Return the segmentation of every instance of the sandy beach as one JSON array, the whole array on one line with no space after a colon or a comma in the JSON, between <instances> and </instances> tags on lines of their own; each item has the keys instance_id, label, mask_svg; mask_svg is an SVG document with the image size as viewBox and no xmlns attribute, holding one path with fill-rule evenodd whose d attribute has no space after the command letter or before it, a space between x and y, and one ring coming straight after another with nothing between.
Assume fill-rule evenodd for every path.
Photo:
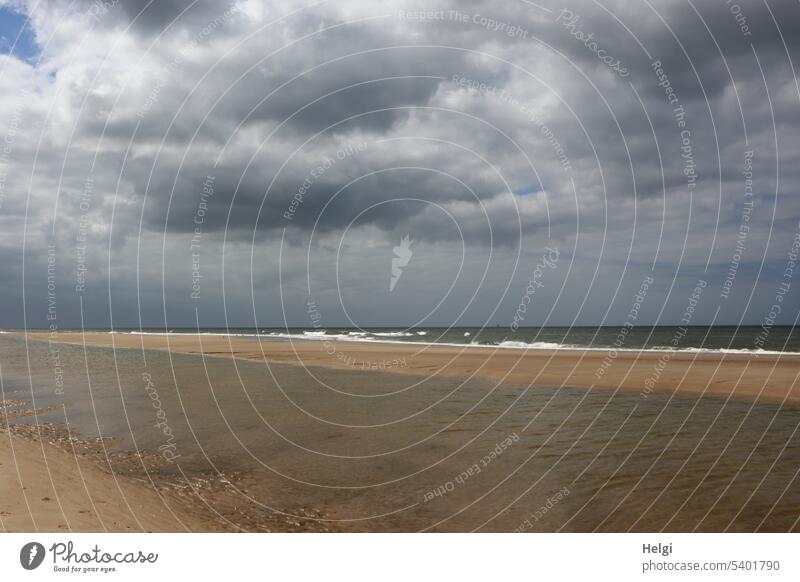
<instances>
[{"instance_id":1,"label":"sandy beach","mask_svg":"<svg viewBox=\"0 0 800 582\"><path fill-rule=\"evenodd\" d=\"M159 492L156 488L140 479L134 480L101 470L99 461L53 445L46 439L14 437L4 430L0 432L0 470L4 473L0 483L0 530L8 532L99 532L103 531L126 532L143 532L220 531L221 527L212 520L195 511L185 502Z\"/></svg>"},{"instance_id":2,"label":"sandy beach","mask_svg":"<svg viewBox=\"0 0 800 582\"><path fill-rule=\"evenodd\" d=\"M512 349L347 341L261 341L248 337L209 335L49 334L35 333L0 336L3 373L0 505L1 526L8 531L786 531L796 529L800 500L796 472L800 444L796 429L800 357L765 354L622 352Z\"/></svg>"},{"instance_id":3,"label":"sandy beach","mask_svg":"<svg viewBox=\"0 0 800 582\"><path fill-rule=\"evenodd\" d=\"M244 516L236 510L240 502L228 479L207 475L183 475L166 478L157 470L161 460L153 450L124 454L111 451L102 445L101 439L82 439L66 431L62 425L42 424L13 425L0 432L0 532L206 532L277 531L331 531L309 523L276 514Z\"/></svg>"},{"instance_id":4,"label":"sandy beach","mask_svg":"<svg viewBox=\"0 0 800 582\"><path fill-rule=\"evenodd\" d=\"M177 353L240 358L253 361L357 370L378 370L392 373L484 379L494 383L522 385L534 384L588 388L621 389L640 393L644 397L651 393L697 394L800 403L800 355L784 355L751 353L643 352L591 350L499 349L490 347L423 345L392 343L336 341L273 341L231 336L182 334L140 335L97 333L82 333L60 333L55 337L58 342L111 348L168 350ZM33 341L48 341L47 333L30 333L26 336Z\"/></svg>"}]
</instances>

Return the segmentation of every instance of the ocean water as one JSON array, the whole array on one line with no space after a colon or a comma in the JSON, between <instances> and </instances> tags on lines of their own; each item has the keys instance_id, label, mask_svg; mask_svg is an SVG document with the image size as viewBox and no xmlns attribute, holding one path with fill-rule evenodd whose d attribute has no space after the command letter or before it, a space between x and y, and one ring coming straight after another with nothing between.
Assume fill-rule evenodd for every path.
<instances>
[{"instance_id":1,"label":"ocean water","mask_svg":"<svg viewBox=\"0 0 800 582\"><path fill-rule=\"evenodd\" d=\"M388 342L439 343L465 345L482 345L524 349L546 348L573 349L606 349L613 346L623 350L677 350L800 352L800 332L797 328L786 326L763 327L759 326L693 326L687 327L659 326L655 327L641 326L625 329L618 326L571 327L522 327L516 330L498 326L494 327L356 328L334 327L280 328L201 328L199 333L214 334L227 333L278 340L330 340ZM118 329L116 333L197 333L198 329L176 328L148 328L140 330Z\"/></svg>"},{"instance_id":2,"label":"ocean water","mask_svg":"<svg viewBox=\"0 0 800 582\"><path fill-rule=\"evenodd\" d=\"M331 527L353 531L800 531L800 407L713 397L654 395L645 400L635 393L538 386L495 385L484 381L291 366L152 351L99 348L28 342L10 335L0 335L0 375L3 400L25 400L50 411L17 422L61 422L82 436L114 436L116 449L151 450L170 444L159 422L169 426L177 459L157 471L191 475L242 474L241 512L291 511L298 506L320 510Z\"/></svg>"}]
</instances>

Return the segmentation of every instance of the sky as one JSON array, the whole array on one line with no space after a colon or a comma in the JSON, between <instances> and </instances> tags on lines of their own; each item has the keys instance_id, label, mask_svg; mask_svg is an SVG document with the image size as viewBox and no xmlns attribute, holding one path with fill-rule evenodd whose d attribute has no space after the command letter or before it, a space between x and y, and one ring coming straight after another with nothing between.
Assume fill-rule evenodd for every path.
<instances>
[{"instance_id":1,"label":"sky","mask_svg":"<svg viewBox=\"0 0 800 582\"><path fill-rule=\"evenodd\" d=\"M28 23L28 19L24 12L14 10L14 6L0 6L0 52L7 55L11 55L20 60L29 62L37 56L38 51L32 30Z\"/></svg>"},{"instance_id":2,"label":"sky","mask_svg":"<svg viewBox=\"0 0 800 582\"><path fill-rule=\"evenodd\" d=\"M800 308L795 262L800 238L800 91L795 68L800 65L800 4L787 1L467 1L352 1L320 2L192 0L0 0L0 328L257 326L266 327L510 325L524 304L523 325L795 324Z\"/></svg>"}]
</instances>

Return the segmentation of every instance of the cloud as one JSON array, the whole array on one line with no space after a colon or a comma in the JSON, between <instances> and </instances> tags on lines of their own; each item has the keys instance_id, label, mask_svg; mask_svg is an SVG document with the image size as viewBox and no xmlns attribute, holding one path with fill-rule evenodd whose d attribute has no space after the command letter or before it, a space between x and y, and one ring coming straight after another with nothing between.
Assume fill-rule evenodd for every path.
<instances>
[{"instance_id":1,"label":"cloud","mask_svg":"<svg viewBox=\"0 0 800 582\"><path fill-rule=\"evenodd\" d=\"M721 303L721 318L758 323L771 293L753 293L776 285L798 220L798 86L795 79L800 11L792 4L759 5L605 2L503 3L328 2L304 8L290 2L106 1L13 4L29 16L39 53L34 63L0 54L0 140L13 134L0 167L0 246L3 250L7 326L20 325L18 304L30 293L30 321L45 323L41 300L49 241L56 241L61 302L74 306L78 224L87 223L88 284L83 297L105 307L89 315L105 326L113 309L120 325L136 325L140 314L129 306L134 301L153 322L163 317L190 325L193 252L201 257L204 290L201 315L207 323L239 322L251 324L254 311L273 324L287 317L303 325L308 259L313 254L315 289L330 300L325 309L337 322L382 323L373 285L400 237L409 234L430 254L403 278L409 293L385 298L400 314L438 303L453 277L463 277L431 320L447 324L482 284L472 318L502 311L507 282L525 286L525 263L547 244L558 244L575 262L562 296L553 297L559 322L618 320L625 301L608 305L616 286L653 269L675 281L675 293L691 286L701 272L720 285L730 266L743 222L746 151L754 151L755 194L744 251L749 265L770 265L761 272L743 267L732 300ZM348 266L350 308L343 312L336 300L336 264ZM73 309L63 309L63 325L76 325ZM461 275L442 267L464 259ZM493 278L480 281L490 255ZM680 301L664 317L680 315ZM290 289L286 306L275 298ZM214 192L203 193L210 176Z\"/></svg>"}]
</instances>

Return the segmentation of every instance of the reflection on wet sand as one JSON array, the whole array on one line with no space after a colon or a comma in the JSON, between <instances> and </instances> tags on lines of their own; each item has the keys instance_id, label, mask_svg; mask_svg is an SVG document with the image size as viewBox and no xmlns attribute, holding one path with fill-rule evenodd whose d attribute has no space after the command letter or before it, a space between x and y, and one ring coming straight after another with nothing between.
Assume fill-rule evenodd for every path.
<instances>
[{"instance_id":1,"label":"reflection on wet sand","mask_svg":"<svg viewBox=\"0 0 800 582\"><path fill-rule=\"evenodd\" d=\"M47 343L28 343L32 375L28 380L25 344L21 337L0 339L5 399L35 401L36 408L57 407L35 417L36 422L66 423L83 437L113 437L115 452L146 451L157 458L146 471L157 480L220 475L231 481L237 503L225 519L257 530L244 516L277 511L295 521L325 524L329 529L367 531L629 531L714 531L797 530L800 511L798 408L780 403L688 395L650 394L646 399L636 392L506 384L472 379L276 364L164 352L60 345L65 387L63 397L55 392ZM213 506L216 494L210 490L204 499ZM31 424L33 417L19 417L11 421Z\"/></svg>"}]
</instances>

